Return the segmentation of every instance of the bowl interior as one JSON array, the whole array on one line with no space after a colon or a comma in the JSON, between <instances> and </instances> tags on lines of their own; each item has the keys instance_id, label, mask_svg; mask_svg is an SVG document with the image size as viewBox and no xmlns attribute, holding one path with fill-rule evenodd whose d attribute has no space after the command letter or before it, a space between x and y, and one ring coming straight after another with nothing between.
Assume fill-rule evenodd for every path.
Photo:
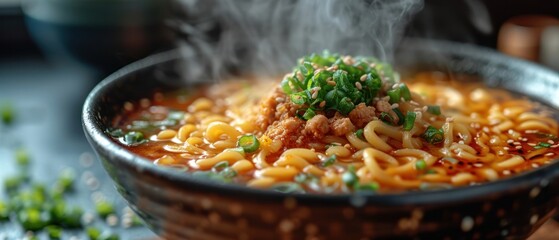
<instances>
[{"instance_id":1,"label":"bowl interior","mask_svg":"<svg viewBox=\"0 0 559 240\"><path fill-rule=\"evenodd\" d=\"M179 51L171 51L149 57L126 67L110 76L93 90L85 104L83 116L85 129L91 141L96 142L105 153L118 156L123 163L135 167L181 184L189 184L203 187L208 191L218 191L224 194L241 195L246 197L275 198L286 194L275 192L248 188L236 185L225 185L217 183L201 181L187 174L181 173L162 167L157 167L148 160L134 155L115 143L104 134L105 130L112 126L112 119L121 112L124 102L137 100L148 96L156 90L164 91L183 86L178 68L189 68L181 60ZM396 56L395 64L404 75L419 71L432 70L455 73L461 73L479 76L489 86L502 88L531 97L555 109L559 109L559 99L551 96L559 96L559 77L556 73L531 63L507 57L488 49L448 42L437 42L417 39L406 42ZM481 198L497 191L506 191L510 186L527 187L539 184L542 179L549 182L555 181L559 175L559 162L554 162L548 166L523 173L511 178L476 186L446 190L387 194L367 196L370 201L386 204L431 204L435 202L446 203L467 198ZM312 201L319 199L326 202L347 202L351 195L336 195L326 197L322 195L294 195L301 199ZM414 196L402 198L402 194Z\"/></svg>"}]
</instances>

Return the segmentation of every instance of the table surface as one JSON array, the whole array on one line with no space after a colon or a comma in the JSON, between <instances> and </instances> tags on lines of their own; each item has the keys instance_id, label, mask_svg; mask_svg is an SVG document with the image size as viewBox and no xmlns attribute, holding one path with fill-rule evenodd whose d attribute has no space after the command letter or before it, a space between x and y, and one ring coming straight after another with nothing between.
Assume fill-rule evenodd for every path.
<instances>
[{"instance_id":1,"label":"table surface","mask_svg":"<svg viewBox=\"0 0 559 240\"><path fill-rule=\"evenodd\" d=\"M72 168L77 172L76 192L70 195L69 202L83 207L89 213L94 214L92 196L102 194L109 200L115 203L119 212L126 206L122 198L118 195L109 178L98 161L94 161L92 165L88 167L82 164L84 158L91 157L93 153L84 136L81 125L81 108L87 94L99 80L99 77L93 77L85 71L67 64L54 65L35 58L23 58L19 59L0 60L0 104L7 101L11 103L16 110L16 123L8 127L0 125L0 158L2 162L0 169L0 181L16 172L15 164L12 160L14 149L22 147L28 150L32 158L32 176L36 180L48 183L53 183L59 172L66 168ZM128 228L116 227L112 228L98 219L93 225L119 233L122 239L153 239L157 237L145 227ZM554 239L559 232L559 224L551 220L533 235L529 240L541 240ZM20 239L24 232L15 222L0 223L0 239ZM93 187L85 182L79 175L94 175L100 184ZM82 231L70 231L65 235L65 239L86 239ZM4 192L0 192L0 198L4 198ZM43 234L42 239L47 239Z\"/></svg>"}]
</instances>

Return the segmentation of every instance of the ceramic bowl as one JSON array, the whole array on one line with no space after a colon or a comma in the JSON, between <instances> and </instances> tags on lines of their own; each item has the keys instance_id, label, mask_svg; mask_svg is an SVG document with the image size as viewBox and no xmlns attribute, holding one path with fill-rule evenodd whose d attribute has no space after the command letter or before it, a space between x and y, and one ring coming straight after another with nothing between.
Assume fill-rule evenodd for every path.
<instances>
[{"instance_id":1,"label":"ceramic bowl","mask_svg":"<svg viewBox=\"0 0 559 240\"><path fill-rule=\"evenodd\" d=\"M544 167L526 172L513 177L485 184L446 190L370 195L324 195L286 194L270 191L204 181L174 170L154 165L150 161L132 153L114 141L103 132L111 125L111 120L121 111L124 102L150 96L155 89L164 90L173 87L169 82L181 77L173 70L182 63L177 50L150 57L123 68L100 83L88 96L83 111L83 124L86 136L113 180L116 188L128 203L145 221L154 232L165 239L504 239L525 239L557 211L559 196L559 161ZM407 43L395 60L399 67L408 71L423 70L439 70L478 75L490 85L505 88L534 98L557 109L559 104L559 75L529 62L510 58L488 49L455 43L414 40Z\"/></svg>"}]
</instances>

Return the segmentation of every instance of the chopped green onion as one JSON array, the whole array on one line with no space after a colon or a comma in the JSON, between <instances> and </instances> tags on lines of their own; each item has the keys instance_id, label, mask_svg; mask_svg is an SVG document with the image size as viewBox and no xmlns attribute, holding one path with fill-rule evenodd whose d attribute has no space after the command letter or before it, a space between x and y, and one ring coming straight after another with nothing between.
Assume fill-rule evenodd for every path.
<instances>
[{"instance_id":1,"label":"chopped green onion","mask_svg":"<svg viewBox=\"0 0 559 240\"><path fill-rule=\"evenodd\" d=\"M437 174L437 171L433 169L430 169L426 171L425 174Z\"/></svg>"},{"instance_id":2,"label":"chopped green onion","mask_svg":"<svg viewBox=\"0 0 559 240\"><path fill-rule=\"evenodd\" d=\"M228 167L224 169L220 172L220 175L227 179L231 179L237 176L238 174L233 168L229 167Z\"/></svg>"},{"instance_id":3,"label":"chopped green onion","mask_svg":"<svg viewBox=\"0 0 559 240\"><path fill-rule=\"evenodd\" d=\"M405 101L410 101L411 99L411 93L409 89L406 84L401 84L399 90L400 88L401 97L404 98Z\"/></svg>"},{"instance_id":4,"label":"chopped green onion","mask_svg":"<svg viewBox=\"0 0 559 240\"><path fill-rule=\"evenodd\" d=\"M19 149L17 149L15 153L15 157L16 163L20 166L24 167L28 166L30 162L30 158L29 154L25 149L21 148Z\"/></svg>"},{"instance_id":5,"label":"chopped green onion","mask_svg":"<svg viewBox=\"0 0 559 240\"><path fill-rule=\"evenodd\" d=\"M392 125L394 124L394 120L391 115L386 112L381 112L379 117L383 122L387 124Z\"/></svg>"},{"instance_id":6,"label":"chopped green onion","mask_svg":"<svg viewBox=\"0 0 559 240\"><path fill-rule=\"evenodd\" d=\"M0 201L0 222L9 220L10 214L10 210L11 210L8 204L5 202L1 200Z\"/></svg>"},{"instance_id":7,"label":"chopped green onion","mask_svg":"<svg viewBox=\"0 0 559 240\"><path fill-rule=\"evenodd\" d=\"M33 208L28 208L30 209L25 209L19 212L18 215L18 220L24 229L28 231L37 231L42 229L47 225L50 220L49 215L43 212L39 209Z\"/></svg>"},{"instance_id":8,"label":"chopped green onion","mask_svg":"<svg viewBox=\"0 0 559 240\"><path fill-rule=\"evenodd\" d=\"M109 216L110 215L115 213L114 205L104 200L101 200L95 204L95 206L97 213L101 218L105 218Z\"/></svg>"},{"instance_id":9,"label":"chopped green onion","mask_svg":"<svg viewBox=\"0 0 559 240\"><path fill-rule=\"evenodd\" d=\"M364 129L358 129L355 133L355 135L359 138L363 140L364 138Z\"/></svg>"},{"instance_id":10,"label":"chopped green onion","mask_svg":"<svg viewBox=\"0 0 559 240\"><path fill-rule=\"evenodd\" d=\"M354 103L352 102L350 98L346 97L343 97L338 104L338 111L343 114L346 115L348 115L355 107Z\"/></svg>"},{"instance_id":11,"label":"chopped green onion","mask_svg":"<svg viewBox=\"0 0 559 240\"><path fill-rule=\"evenodd\" d=\"M389 102L393 104L393 103L397 103L400 102L401 98L401 90L398 88L394 89L392 89L387 91L386 95L390 97Z\"/></svg>"},{"instance_id":12,"label":"chopped green onion","mask_svg":"<svg viewBox=\"0 0 559 240\"><path fill-rule=\"evenodd\" d=\"M88 227L86 230L86 233L89 239L92 240L100 240L101 234L101 230L97 229L99 228L92 227Z\"/></svg>"},{"instance_id":13,"label":"chopped green onion","mask_svg":"<svg viewBox=\"0 0 559 240\"><path fill-rule=\"evenodd\" d=\"M244 135L240 137L237 143L237 146L242 148L245 152L250 153L254 152L259 149L260 144L258 139L253 135Z\"/></svg>"},{"instance_id":14,"label":"chopped green onion","mask_svg":"<svg viewBox=\"0 0 559 240\"><path fill-rule=\"evenodd\" d=\"M123 130L118 128L119 129L107 130L107 132L111 137L115 138L119 138L124 136L124 134Z\"/></svg>"},{"instance_id":15,"label":"chopped green onion","mask_svg":"<svg viewBox=\"0 0 559 240\"><path fill-rule=\"evenodd\" d=\"M332 155L326 159L322 164L322 167L327 167L332 165L336 162L337 158L337 156L336 155Z\"/></svg>"},{"instance_id":16,"label":"chopped green onion","mask_svg":"<svg viewBox=\"0 0 559 240\"><path fill-rule=\"evenodd\" d=\"M281 182L283 183L279 183L272 186L271 189L272 190L284 193L303 193L305 192L303 188L299 185L301 184L290 182Z\"/></svg>"},{"instance_id":17,"label":"chopped green onion","mask_svg":"<svg viewBox=\"0 0 559 240\"><path fill-rule=\"evenodd\" d=\"M147 142L147 141L144 137L143 133L134 131L131 131L124 135L124 143L128 145L133 146L141 144Z\"/></svg>"},{"instance_id":18,"label":"chopped green onion","mask_svg":"<svg viewBox=\"0 0 559 240\"><path fill-rule=\"evenodd\" d=\"M430 105L428 106L427 107L427 112L432 114L435 115L441 115L441 111L440 106L434 105Z\"/></svg>"},{"instance_id":19,"label":"chopped green onion","mask_svg":"<svg viewBox=\"0 0 559 240\"><path fill-rule=\"evenodd\" d=\"M409 131L413 129L415 122L416 117L416 113L412 111L408 111L405 117L404 123L403 127L404 131Z\"/></svg>"},{"instance_id":20,"label":"chopped green onion","mask_svg":"<svg viewBox=\"0 0 559 240\"><path fill-rule=\"evenodd\" d=\"M0 107L0 114L2 122L7 125L12 123L14 119L14 110L11 104L7 103L5 103L1 106Z\"/></svg>"},{"instance_id":21,"label":"chopped green onion","mask_svg":"<svg viewBox=\"0 0 559 240\"><path fill-rule=\"evenodd\" d=\"M354 187L355 190L358 191L365 191L376 192L380 187L378 183L374 182L371 183L363 184L356 183Z\"/></svg>"},{"instance_id":22,"label":"chopped green onion","mask_svg":"<svg viewBox=\"0 0 559 240\"><path fill-rule=\"evenodd\" d=\"M62 235L62 228L58 227L60 226L51 225L49 227L48 225L45 229L48 235L49 239L53 239L53 240L57 239L61 239Z\"/></svg>"},{"instance_id":23,"label":"chopped green onion","mask_svg":"<svg viewBox=\"0 0 559 240\"><path fill-rule=\"evenodd\" d=\"M346 184L346 186L353 188L359 181L359 179L355 172L355 167L352 165L350 165L347 170L347 171L343 173L342 177L342 181Z\"/></svg>"},{"instance_id":24,"label":"chopped green onion","mask_svg":"<svg viewBox=\"0 0 559 240\"><path fill-rule=\"evenodd\" d=\"M212 167L212 171L219 172L223 170L228 167L229 167L229 162L227 161L222 161L217 163Z\"/></svg>"},{"instance_id":25,"label":"chopped green onion","mask_svg":"<svg viewBox=\"0 0 559 240\"><path fill-rule=\"evenodd\" d=\"M419 171L421 171L425 170L427 166L426 162L422 159L420 159L415 162L415 169Z\"/></svg>"},{"instance_id":26,"label":"chopped green onion","mask_svg":"<svg viewBox=\"0 0 559 240\"><path fill-rule=\"evenodd\" d=\"M428 143L433 144L438 144L444 141L444 133L442 129L438 129L432 126L429 126L426 130L422 136Z\"/></svg>"},{"instance_id":27,"label":"chopped green onion","mask_svg":"<svg viewBox=\"0 0 559 240\"><path fill-rule=\"evenodd\" d=\"M309 120L315 116L317 114L310 108L308 108L305 112L302 117L303 117L304 120Z\"/></svg>"},{"instance_id":28,"label":"chopped green onion","mask_svg":"<svg viewBox=\"0 0 559 240\"><path fill-rule=\"evenodd\" d=\"M535 146L534 147L535 149L548 148L549 148L553 145L546 142L540 142Z\"/></svg>"}]
</instances>

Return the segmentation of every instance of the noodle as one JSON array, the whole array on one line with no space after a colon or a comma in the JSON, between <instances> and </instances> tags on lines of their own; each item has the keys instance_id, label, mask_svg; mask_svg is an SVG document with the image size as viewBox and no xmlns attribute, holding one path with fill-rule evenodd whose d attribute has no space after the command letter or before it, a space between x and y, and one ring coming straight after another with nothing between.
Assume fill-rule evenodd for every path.
<instances>
[{"instance_id":1,"label":"noodle","mask_svg":"<svg viewBox=\"0 0 559 240\"><path fill-rule=\"evenodd\" d=\"M137 129L149 136L150 141L128 147L133 151L154 160L156 164L172 166L182 165L189 168L189 172L204 171L218 175L223 179L257 188L274 188L280 184L291 184L299 191L313 192L392 191L423 189L433 186L464 186L493 181L551 162L558 154L558 122L550 116L543 114L545 107L502 90L488 88L477 82L464 82L431 77L430 73L421 73L402 84L388 75L389 69L352 60L355 66L385 74L379 92L369 97L372 102L352 103L346 111L341 100L333 112L327 109L329 96L323 89L343 82L333 82L332 78L351 70L338 71L344 63L321 66L316 64L303 66L315 69L313 79L325 78L323 87L309 87L308 95L284 92L295 88L296 80L303 81L301 72L286 75L287 83L282 82L284 89L274 87L275 81L221 83L206 89L186 103L178 103L173 94L153 106L166 108L169 113L155 116L149 107L130 113L126 121L119 123L118 128L131 132ZM358 76L356 88L361 90L374 75ZM395 102L390 92L395 89L403 89ZM147 121L155 128L139 127L139 121ZM178 111L179 118L170 119L173 111ZM314 102L297 104L304 99ZM126 136L116 136L122 143ZM405 94L408 86L412 93ZM162 125L166 120L173 124ZM364 95L358 99L368 98Z\"/></svg>"}]
</instances>

